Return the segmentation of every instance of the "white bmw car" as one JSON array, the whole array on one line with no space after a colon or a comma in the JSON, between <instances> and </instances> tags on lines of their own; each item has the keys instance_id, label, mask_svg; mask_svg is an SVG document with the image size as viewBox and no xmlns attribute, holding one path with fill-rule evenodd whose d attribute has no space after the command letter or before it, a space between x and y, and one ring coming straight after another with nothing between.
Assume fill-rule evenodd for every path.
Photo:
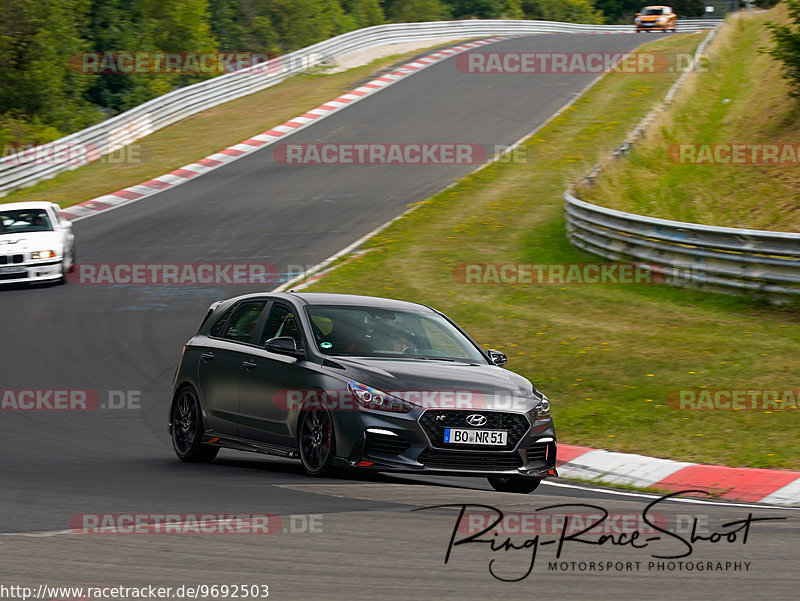
<instances>
[{"instance_id":1,"label":"white bmw car","mask_svg":"<svg viewBox=\"0 0 800 601\"><path fill-rule=\"evenodd\" d=\"M47 202L20 202L0 204L0 284L45 282L49 281L64 282L75 261L74 236L71 223L59 216L59 205Z\"/></svg>"}]
</instances>

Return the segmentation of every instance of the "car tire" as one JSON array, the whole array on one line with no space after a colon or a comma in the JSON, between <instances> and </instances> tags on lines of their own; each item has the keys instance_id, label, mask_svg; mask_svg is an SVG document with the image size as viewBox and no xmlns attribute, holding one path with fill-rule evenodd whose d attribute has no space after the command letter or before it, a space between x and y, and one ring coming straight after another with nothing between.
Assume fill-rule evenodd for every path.
<instances>
[{"instance_id":1,"label":"car tire","mask_svg":"<svg viewBox=\"0 0 800 601\"><path fill-rule=\"evenodd\" d=\"M541 478L510 476L488 476L488 480L490 484L496 491L523 494L527 494L533 492L538 487L541 482Z\"/></svg>"},{"instance_id":2,"label":"car tire","mask_svg":"<svg viewBox=\"0 0 800 601\"><path fill-rule=\"evenodd\" d=\"M177 394L172 406L170 418L172 443L176 454L181 461L197 463L209 463L218 455L219 448L203 444L202 439L204 430L201 407L197 395L192 387L184 386Z\"/></svg>"},{"instance_id":3,"label":"car tire","mask_svg":"<svg viewBox=\"0 0 800 601\"><path fill-rule=\"evenodd\" d=\"M320 402L316 401L305 406L300 417L298 427L298 445L301 462L307 474L316 477L331 476L334 471L332 466L335 455L335 430L330 412Z\"/></svg>"}]
</instances>

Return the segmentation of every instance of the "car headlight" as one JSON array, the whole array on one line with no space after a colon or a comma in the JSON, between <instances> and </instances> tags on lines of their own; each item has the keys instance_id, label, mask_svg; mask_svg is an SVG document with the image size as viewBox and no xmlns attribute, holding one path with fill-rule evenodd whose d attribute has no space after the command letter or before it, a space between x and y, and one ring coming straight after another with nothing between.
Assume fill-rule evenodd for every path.
<instances>
[{"instance_id":1,"label":"car headlight","mask_svg":"<svg viewBox=\"0 0 800 601\"><path fill-rule=\"evenodd\" d=\"M666 21L668 19L665 17L659 17L657 20L658 23L662 23Z\"/></svg>"},{"instance_id":2,"label":"car headlight","mask_svg":"<svg viewBox=\"0 0 800 601\"><path fill-rule=\"evenodd\" d=\"M534 417L538 419L543 418L550 417L550 403L547 398L543 398L539 404L535 406L532 412Z\"/></svg>"},{"instance_id":3,"label":"car headlight","mask_svg":"<svg viewBox=\"0 0 800 601\"><path fill-rule=\"evenodd\" d=\"M417 407L417 405L355 381L351 380L348 384L348 389L359 406L367 409L400 413L407 413Z\"/></svg>"},{"instance_id":4,"label":"car headlight","mask_svg":"<svg viewBox=\"0 0 800 601\"><path fill-rule=\"evenodd\" d=\"M37 259L48 259L56 257L56 252L52 250L42 250L38 251L34 251L32 254L32 259L36 260Z\"/></svg>"}]
</instances>

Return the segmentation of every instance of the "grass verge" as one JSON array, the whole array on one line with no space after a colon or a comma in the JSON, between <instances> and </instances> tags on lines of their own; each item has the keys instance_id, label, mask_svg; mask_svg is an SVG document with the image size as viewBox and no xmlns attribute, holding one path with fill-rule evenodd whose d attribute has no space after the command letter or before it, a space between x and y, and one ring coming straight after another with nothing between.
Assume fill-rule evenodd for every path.
<instances>
[{"instance_id":1,"label":"grass verge","mask_svg":"<svg viewBox=\"0 0 800 601\"><path fill-rule=\"evenodd\" d=\"M626 159L607 164L595 185L579 189L579 196L587 201L625 211L670 219L714 225L800 232L800 158L797 153L800 130L800 104L788 96L789 86L781 76L781 65L769 56L759 53L759 48L770 46L770 35L764 24L770 21L787 22L786 7L781 5L768 12L739 14L731 20L711 45L708 71L691 75L687 86L670 109ZM717 145L791 144L795 151L782 147L774 159L787 162L761 165L737 161L726 163L710 162L708 152ZM723 146L719 158L724 161L729 156Z\"/></svg>"},{"instance_id":2,"label":"grass verge","mask_svg":"<svg viewBox=\"0 0 800 601\"><path fill-rule=\"evenodd\" d=\"M429 48L377 59L363 66L332 74L316 73L296 75L277 85L197 114L152 134L130 146L136 153L122 163L109 162L107 157L23 189L14 190L0 200L0 202L36 201L43 200L58 203L62 208L147 181L207 156L284 122L351 90L372 77L374 73L386 70L391 66L404 63L425 52L442 47L441 43ZM451 41L445 47L456 45L458 41Z\"/></svg>"},{"instance_id":3,"label":"grass verge","mask_svg":"<svg viewBox=\"0 0 800 601\"><path fill-rule=\"evenodd\" d=\"M526 376L551 397L560 441L690 461L756 467L800 469L800 411L678 411L664 402L671 390L688 389L796 389L800 363L800 316L789 311L749 302L745 299L659 285L532 285L462 284L453 277L454 267L466 263L592 263L600 259L572 248L566 240L562 193L567 183L582 175L601 155L615 146L665 93L676 74L609 73L572 106L526 142L519 151L526 159L525 164L497 163L479 171L426 201L363 245L371 250L339 267L311 286L309 290L366 294L412 300L440 308L465 327L484 346L503 349L510 357L509 367ZM674 35L647 45L652 52L693 52L703 34Z\"/></svg>"}]
</instances>

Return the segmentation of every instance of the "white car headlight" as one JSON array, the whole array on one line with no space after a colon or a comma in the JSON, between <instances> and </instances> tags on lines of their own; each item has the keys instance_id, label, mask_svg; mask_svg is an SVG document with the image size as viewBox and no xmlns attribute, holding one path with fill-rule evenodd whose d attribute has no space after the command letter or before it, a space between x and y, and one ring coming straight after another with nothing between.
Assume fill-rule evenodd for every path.
<instances>
[{"instance_id":1,"label":"white car headlight","mask_svg":"<svg viewBox=\"0 0 800 601\"><path fill-rule=\"evenodd\" d=\"M543 398L541 402L533 409L533 414L535 418L542 418L550 416L550 403L547 398Z\"/></svg>"},{"instance_id":2,"label":"white car headlight","mask_svg":"<svg viewBox=\"0 0 800 601\"><path fill-rule=\"evenodd\" d=\"M36 260L41 259L49 259L53 258L57 256L56 252L52 250L41 250L39 251L34 251L32 254L32 259Z\"/></svg>"},{"instance_id":3,"label":"white car headlight","mask_svg":"<svg viewBox=\"0 0 800 601\"><path fill-rule=\"evenodd\" d=\"M348 384L348 390L358 405L366 409L402 413L407 413L416 408L417 405L355 381L351 380Z\"/></svg>"}]
</instances>

